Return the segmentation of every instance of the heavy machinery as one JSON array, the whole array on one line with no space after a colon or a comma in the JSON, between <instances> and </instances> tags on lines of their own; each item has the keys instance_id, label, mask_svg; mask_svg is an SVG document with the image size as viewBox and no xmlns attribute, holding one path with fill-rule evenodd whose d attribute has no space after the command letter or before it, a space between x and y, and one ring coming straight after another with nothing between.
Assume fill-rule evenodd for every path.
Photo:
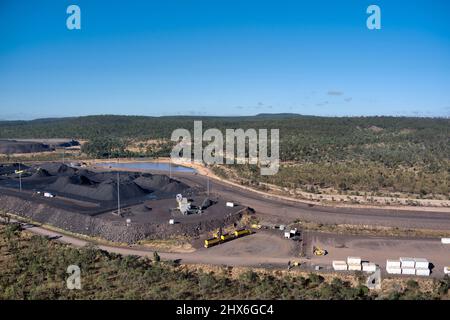
<instances>
[{"instance_id":1,"label":"heavy machinery","mask_svg":"<svg viewBox=\"0 0 450 320\"><path fill-rule=\"evenodd\" d=\"M219 238L209 238L211 239L206 239L204 242L204 247L207 248L208 248L215 245L219 244L221 241L221 239Z\"/></svg>"},{"instance_id":2,"label":"heavy machinery","mask_svg":"<svg viewBox=\"0 0 450 320\"><path fill-rule=\"evenodd\" d=\"M238 237L251 234L251 231L248 229L239 229L234 231L234 236L237 237Z\"/></svg>"},{"instance_id":3,"label":"heavy machinery","mask_svg":"<svg viewBox=\"0 0 450 320\"><path fill-rule=\"evenodd\" d=\"M204 247L206 248L231 240L247 235L251 234L252 232L248 229L238 229L231 233L223 233L223 232L222 228L219 228L218 231L213 234L213 238L212 238L205 240Z\"/></svg>"},{"instance_id":4,"label":"heavy machinery","mask_svg":"<svg viewBox=\"0 0 450 320\"><path fill-rule=\"evenodd\" d=\"M290 270L294 267L300 267L301 265L302 264L298 261L289 261L288 264L288 270Z\"/></svg>"},{"instance_id":5,"label":"heavy machinery","mask_svg":"<svg viewBox=\"0 0 450 320\"><path fill-rule=\"evenodd\" d=\"M328 253L327 252L326 250L319 247L314 246L313 249L313 254L317 256L324 256Z\"/></svg>"},{"instance_id":6,"label":"heavy machinery","mask_svg":"<svg viewBox=\"0 0 450 320\"><path fill-rule=\"evenodd\" d=\"M234 238L234 234L226 233L224 235L223 233L220 237L221 240L224 241L230 240Z\"/></svg>"},{"instance_id":7,"label":"heavy machinery","mask_svg":"<svg viewBox=\"0 0 450 320\"><path fill-rule=\"evenodd\" d=\"M220 239L223 233L222 227L221 227L216 231L218 232L213 233L213 237L215 238L219 238Z\"/></svg>"}]
</instances>

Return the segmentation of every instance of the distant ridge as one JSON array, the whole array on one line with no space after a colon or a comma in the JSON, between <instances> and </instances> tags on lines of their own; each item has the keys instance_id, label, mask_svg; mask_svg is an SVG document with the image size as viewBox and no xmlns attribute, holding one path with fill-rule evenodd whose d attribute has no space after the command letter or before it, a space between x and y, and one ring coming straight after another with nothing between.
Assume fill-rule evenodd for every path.
<instances>
[{"instance_id":1,"label":"distant ridge","mask_svg":"<svg viewBox=\"0 0 450 320\"><path fill-rule=\"evenodd\" d=\"M303 116L303 115L295 113L260 113L255 116L257 117L262 117L277 118L294 117L298 117Z\"/></svg>"}]
</instances>

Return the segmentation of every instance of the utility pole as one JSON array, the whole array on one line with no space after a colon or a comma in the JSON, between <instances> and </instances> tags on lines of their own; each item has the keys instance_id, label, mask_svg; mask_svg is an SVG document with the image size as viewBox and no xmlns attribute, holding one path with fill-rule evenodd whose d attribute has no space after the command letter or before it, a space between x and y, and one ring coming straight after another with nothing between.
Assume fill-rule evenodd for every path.
<instances>
[{"instance_id":1,"label":"utility pole","mask_svg":"<svg viewBox=\"0 0 450 320\"><path fill-rule=\"evenodd\" d=\"M210 194L210 186L209 175L207 175L207 194L208 198Z\"/></svg>"},{"instance_id":2,"label":"utility pole","mask_svg":"<svg viewBox=\"0 0 450 320\"><path fill-rule=\"evenodd\" d=\"M121 215L120 210L120 174L121 173L117 172L117 199L118 203L117 201L118 209L118 216L120 216Z\"/></svg>"},{"instance_id":3,"label":"utility pole","mask_svg":"<svg viewBox=\"0 0 450 320\"><path fill-rule=\"evenodd\" d=\"M19 162L19 184L20 192L22 192L22 182L21 177L22 173L21 172L21 167Z\"/></svg>"}]
</instances>

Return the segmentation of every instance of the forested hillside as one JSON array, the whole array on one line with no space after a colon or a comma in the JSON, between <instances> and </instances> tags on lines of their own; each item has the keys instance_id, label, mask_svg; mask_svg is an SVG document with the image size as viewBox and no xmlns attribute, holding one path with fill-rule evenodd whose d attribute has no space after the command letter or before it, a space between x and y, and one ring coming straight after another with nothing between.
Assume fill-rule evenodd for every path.
<instances>
[{"instance_id":1,"label":"forested hillside","mask_svg":"<svg viewBox=\"0 0 450 320\"><path fill-rule=\"evenodd\" d=\"M281 159L284 163L278 175L271 177L260 177L257 170L244 166L233 167L238 176L258 182L264 182L316 192L316 188L332 188L340 191L357 190L372 192L402 192L423 195L438 194L449 197L450 163L450 119L391 117L318 117L289 114L270 115L270 114L248 117L198 117L186 116L163 117L117 116L110 115L27 121L0 122L0 138L70 138L91 140L82 150L92 157L143 156L167 156L172 148L168 140L173 130L177 128L186 128L192 131L194 120L203 120L203 129L216 128L223 130L227 128L255 128L280 129L280 151ZM132 152L126 148L130 144L152 139L167 141L155 149L140 142L141 147Z\"/></svg>"},{"instance_id":2,"label":"forested hillside","mask_svg":"<svg viewBox=\"0 0 450 320\"><path fill-rule=\"evenodd\" d=\"M92 139L100 137L144 139L169 138L175 128L184 128L192 130L194 120L202 120L204 129L213 127L221 129L230 128L280 128L282 161L299 160L303 161L361 159L380 161L387 165L410 164L419 162L431 164L442 159L450 159L450 119L380 117L338 118L315 117L294 115L263 115L251 117L165 117L112 116L104 115L73 118L45 119L30 121L14 121L0 122L0 138L64 138Z\"/></svg>"}]
</instances>

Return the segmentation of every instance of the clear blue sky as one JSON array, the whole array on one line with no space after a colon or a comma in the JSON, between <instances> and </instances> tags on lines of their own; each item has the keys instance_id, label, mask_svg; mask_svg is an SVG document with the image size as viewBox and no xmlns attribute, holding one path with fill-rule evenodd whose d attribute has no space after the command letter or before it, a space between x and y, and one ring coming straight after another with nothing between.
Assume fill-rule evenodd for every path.
<instances>
[{"instance_id":1,"label":"clear blue sky","mask_svg":"<svg viewBox=\"0 0 450 320\"><path fill-rule=\"evenodd\" d=\"M344 0L340 1L182 0L137 1L61 0L0 0L0 119L25 119L96 114L166 115L173 114L216 115L247 115L261 113L289 112L319 115L375 115L450 116L450 1ZM382 30L371 31L366 28L366 7L372 3L380 5L382 12ZM69 31L66 27L66 7L71 4L80 5L82 17L82 30Z\"/></svg>"}]
</instances>

